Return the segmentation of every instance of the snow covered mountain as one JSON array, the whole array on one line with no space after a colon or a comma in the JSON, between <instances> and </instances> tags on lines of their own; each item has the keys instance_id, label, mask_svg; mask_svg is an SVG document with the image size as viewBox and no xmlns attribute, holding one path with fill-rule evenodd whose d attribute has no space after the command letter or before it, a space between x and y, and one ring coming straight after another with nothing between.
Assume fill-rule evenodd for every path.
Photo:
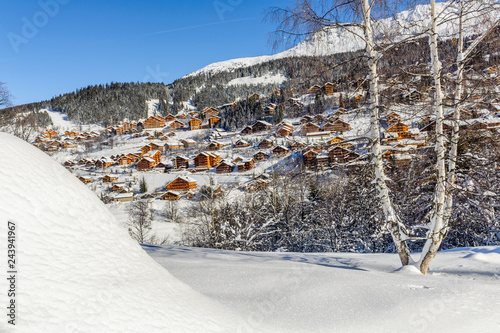
<instances>
[{"instance_id":1,"label":"snow covered mountain","mask_svg":"<svg viewBox=\"0 0 500 333\"><path fill-rule=\"evenodd\" d=\"M214 63L185 76L187 77L202 74L213 74L226 71L232 71L238 68L246 67L278 59L305 56L324 56L361 50L365 45L364 40L343 28L324 28L292 48L276 54L235 59ZM430 5L419 5L412 9L398 13L394 18L387 18L373 23L376 39L389 38L398 41L410 36L421 35L430 24ZM441 39L448 39L456 37L458 30L457 14L460 6L456 3L442 2L436 4L437 12L441 13L441 21L438 27L438 32ZM465 35L470 36L484 31L484 15L471 15L467 17L465 28ZM362 30L358 28L349 28L356 33L362 36ZM381 33L390 31L390 35Z\"/></svg>"}]
</instances>

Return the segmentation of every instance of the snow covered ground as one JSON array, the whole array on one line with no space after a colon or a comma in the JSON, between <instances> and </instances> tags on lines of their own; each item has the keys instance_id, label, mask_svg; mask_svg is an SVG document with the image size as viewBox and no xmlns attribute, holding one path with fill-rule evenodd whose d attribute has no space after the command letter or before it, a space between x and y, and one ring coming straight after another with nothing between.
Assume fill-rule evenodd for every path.
<instances>
[{"instance_id":1,"label":"snow covered ground","mask_svg":"<svg viewBox=\"0 0 500 333\"><path fill-rule=\"evenodd\" d=\"M432 332L498 332L500 328L500 247L471 248L440 252L432 263L430 274L424 277L412 266L400 270L397 256L393 254L295 253L262 253L234 252L169 246L165 247L140 246L131 239L123 226L88 188L50 157L27 143L7 134L0 133L0 155L13 157L0 160L0 252L7 253L7 222L15 223L16 267L15 298L8 295L6 256L0 275L0 303L5 310L0 323L0 332L292 332L385 332L389 331ZM13 299L16 305L16 331L7 321L6 306ZM13 159L24 163L11 163Z\"/></svg>"},{"instance_id":2,"label":"snow covered ground","mask_svg":"<svg viewBox=\"0 0 500 333\"><path fill-rule=\"evenodd\" d=\"M393 254L299 253L266 253L236 252L171 246L167 247L144 247L147 252L171 273L197 291L231 308L243 313L246 324L258 327L272 327L273 331L292 332L500 332L500 247L463 248L450 251L439 252L431 267L431 272L426 276L421 275L413 266L401 269L397 255Z\"/></svg>"},{"instance_id":3,"label":"snow covered ground","mask_svg":"<svg viewBox=\"0 0 500 333\"><path fill-rule=\"evenodd\" d=\"M277 74L273 75L265 75L261 77L243 77L234 79L228 82L227 86L240 85L246 85L269 84L280 84L287 80L287 78L282 74Z\"/></svg>"},{"instance_id":4,"label":"snow covered ground","mask_svg":"<svg viewBox=\"0 0 500 333\"><path fill-rule=\"evenodd\" d=\"M70 173L40 150L21 140L5 133L0 133L0 155L12 157L0 159L0 252L5 254L0 275L0 303L4 309L0 321L0 332L64 332L236 332L243 321L237 313L194 291L151 259L128 234L125 228L118 223L98 198ZM7 234L9 225L15 225L15 240L8 243L15 245L15 267L7 268ZM7 307L13 300L15 305L15 327L7 322ZM15 296L8 296L8 290L14 290ZM14 281L7 280L14 273ZM11 163L12 159L24 163ZM18 272L6 274L14 269Z\"/></svg>"}]
</instances>

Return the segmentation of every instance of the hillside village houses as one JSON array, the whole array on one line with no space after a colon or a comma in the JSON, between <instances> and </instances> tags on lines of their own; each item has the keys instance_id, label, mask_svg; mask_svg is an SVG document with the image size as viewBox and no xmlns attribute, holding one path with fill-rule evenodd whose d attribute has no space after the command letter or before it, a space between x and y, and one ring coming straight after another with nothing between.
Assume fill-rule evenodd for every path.
<instances>
[{"instance_id":1,"label":"hillside village houses","mask_svg":"<svg viewBox=\"0 0 500 333\"><path fill-rule=\"evenodd\" d=\"M179 176L165 187L168 192L161 192L161 200L176 200L185 198L183 191L196 191L198 187L193 179L184 174L197 174L204 175L236 173L252 174L260 164L267 168L282 159L301 160L308 171L367 163L369 154L367 141L363 139L367 134L366 124L359 120L366 116L362 110L345 107L338 102L341 92L337 84L328 82L322 85L312 86L307 93L311 95L295 96L284 101L286 118L273 125L272 116L280 105L274 102L267 101L268 96L252 94L248 99L261 101L263 117L250 124L243 124L239 131L229 132L219 127L226 111L236 106L234 102L215 107L208 107L199 112L193 111L151 116L137 121L126 121L106 128L103 133L83 132L73 129L58 133L55 129L48 129L35 139L34 145L49 152L65 149L79 149L96 141L119 136L123 141L136 140L139 144L127 151L128 144L110 156L105 155L103 150L103 156L85 155L76 160L68 160L63 163L69 170L78 171L80 181L89 186L96 186L96 182L114 184L111 188L120 194L132 191L129 186L115 184L117 180L96 176L109 170L120 170L117 172L168 173ZM402 108L382 112L380 133L384 160L388 163L408 164L419 149L426 147L435 125L433 118L425 115L419 118L411 118ZM500 126L500 105L494 97L486 101L478 100L464 111L464 119L460 124L461 128L496 131ZM394 82L390 89L402 103L415 103L427 97L405 89ZM330 98L335 106L322 113L308 114L308 107L316 94ZM286 112L287 108L301 111L298 117L288 118ZM451 111L445 121L445 130L451 130ZM346 100L365 95L361 87L357 96L343 95ZM127 195L118 197L117 201L133 200L134 196Z\"/></svg>"}]
</instances>

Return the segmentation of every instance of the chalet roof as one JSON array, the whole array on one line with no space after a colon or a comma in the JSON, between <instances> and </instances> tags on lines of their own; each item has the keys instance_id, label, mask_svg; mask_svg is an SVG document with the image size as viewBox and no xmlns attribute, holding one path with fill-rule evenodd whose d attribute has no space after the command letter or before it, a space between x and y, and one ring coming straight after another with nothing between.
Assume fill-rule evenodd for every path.
<instances>
[{"instance_id":1,"label":"chalet roof","mask_svg":"<svg viewBox=\"0 0 500 333\"><path fill-rule=\"evenodd\" d=\"M263 154L268 155L270 154L266 151L265 151L260 150L256 152L253 156L257 155L258 154Z\"/></svg>"},{"instance_id":2,"label":"chalet roof","mask_svg":"<svg viewBox=\"0 0 500 333\"><path fill-rule=\"evenodd\" d=\"M403 125L408 127L408 125L407 125L402 122L399 121L395 123L391 126L386 129L386 131L388 131L393 128L397 126L402 124Z\"/></svg>"},{"instance_id":3,"label":"chalet roof","mask_svg":"<svg viewBox=\"0 0 500 333\"><path fill-rule=\"evenodd\" d=\"M162 197L167 194L172 194L178 196L182 195L179 193L179 192L171 190L168 191L163 194L162 193Z\"/></svg>"},{"instance_id":4,"label":"chalet roof","mask_svg":"<svg viewBox=\"0 0 500 333\"><path fill-rule=\"evenodd\" d=\"M272 124L271 124L267 122L262 120L258 120L252 127L259 123L260 123L266 126L271 126L272 128Z\"/></svg>"},{"instance_id":5,"label":"chalet roof","mask_svg":"<svg viewBox=\"0 0 500 333\"><path fill-rule=\"evenodd\" d=\"M180 179L190 183L195 182L196 182L196 180L188 176L178 176L174 181L178 179Z\"/></svg>"},{"instance_id":6,"label":"chalet roof","mask_svg":"<svg viewBox=\"0 0 500 333\"><path fill-rule=\"evenodd\" d=\"M134 197L134 193L130 192L131 193L121 193L114 196L115 199L119 199L128 198Z\"/></svg>"},{"instance_id":7,"label":"chalet roof","mask_svg":"<svg viewBox=\"0 0 500 333\"><path fill-rule=\"evenodd\" d=\"M140 160L142 161L143 160L145 160L149 162L155 163L155 160L149 157L144 157Z\"/></svg>"},{"instance_id":8,"label":"chalet roof","mask_svg":"<svg viewBox=\"0 0 500 333\"><path fill-rule=\"evenodd\" d=\"M285 147L281 145L279 145L275 147L274 146L273 151L279 148L283 149L287 151L288 151L288 148Z\"/></svg>"},{"instance_id":9,"label":"chalet roof","mask_svg":"<svg viewBox=\"0 0 500 333\"><path fill-rule=\"evenodd\" d=\"M306 136L307 137L315 137L330 136L331 134L331 132L329 131L324 131L322 132L307 133Z\"/></svg>"},{"instance_id":10,"label":"chalet roof","mask_svg":"<svg viewBox=\"0 0 500 333\"><path fill-rule=\"evenodd\" d=\"M218 165L219 166L223 164L227 165L228 166L233 166L236 164L231 161L226 160L222 160Z\"/></svg>"},{"instance_id":11,"label":"chalet roof","mask_svg":"<svg viewBox=\"0 0 500 333\"><path fill-rule=\"evenodd\" d=\"M160 153L161 156L161 152L158 150L154 150L147 153L148 156L153 156L158 153Z\"/></svg>"},{"instance_id":12,"label":"chalet roof","mask_svg":"<svg viewBox=\"0 0 500 333\"><path fill-rule=\"evenodd\" d=\"M176 158L180 158L185 160L189 160L189 158L183 155L177 155Z\"/></svg>"}]
</instances>

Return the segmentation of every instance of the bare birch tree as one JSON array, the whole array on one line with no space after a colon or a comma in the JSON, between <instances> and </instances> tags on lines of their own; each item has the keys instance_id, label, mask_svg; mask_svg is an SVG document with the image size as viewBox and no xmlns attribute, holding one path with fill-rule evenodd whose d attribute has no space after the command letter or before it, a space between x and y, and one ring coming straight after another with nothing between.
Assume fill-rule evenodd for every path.
<instances>
[{"instance_id":1,"label":"bare birch tree","mask_svg":"<svg viewBox=\"0 0 500 333\"><path fill-rule=\"evenodd\" d=\"M281 34L303 35L316 32L326 28L333 29L343 29L352 34L354 38L358 38L364 42L365 46L364 60L368 69L369 94L368 109L370 114L372 163L374 171L374 183L378 193L379 201L385 217L385 225L392 237L402 265L408 265L410 261L410 252L405 241L408 237L407 230L396 213L390 197L390 192L386 182L387 178L384 172L380 135L380 110L378 76L377 69L379 61L384 53L390 49L396 44L390 44L385 46L377 45L374 38L372 12L377 5L382 8L386 8L384 1L356 0L350 0L322 1L317 8L308 0L300 0L294 10L271 9L272 18L281 23L277 31ZM352 17L353 23L342 23L341 17Z\"/></svg>"},{"instance_id":2,"label":"bare birch tree","mask_svg":"<svg viewBox=\"0 0 500 333\"><path fill-rule=\"evenodd\" d=\"M386 16L398 12L397 3L391 2L363 0L354 0L320 1L318 6L314 6L310 0L300 0L293 10L271 9L271 17L280 23L277 31L279 35L303 36L328 28L344 29L364 42L365 46L364 60L368 69L369 94L368 109L370 113L371 135L372 144L371 148L374 177L373 182L378 192L380 206L385 214L385 226L390 232L400 258L402 265L415 264L423 274L427 273L428 268L446 234L453 204L453 194L452 187L456 177L455 173L459 135L460 107L464 82L463 75L465 63L477 45L498 25L497 20L465 50L463 46L464 32L464 18L466 14L477 15L486 8L491 9L492 1L485 0L478 6L466 6L463 0L452 1L442 4L437 8L435 0L430 0L430 25L423 22L399 22L395 20L392 26L380 27L377 33L385 36L375 41L373 12L375 8L384 7ZM380 106L377 67L379 61L385 53L396 45L416 38L426 33L429 37L430 55L431 60L430 68L435 90L433 104L436 138L436 175L437 183L435 189L432 212L427 226L428 230L420 260L412 261L406 241L412 240L396 212L392 203L386 177L384 172L380 138ZM457 21L458 17L459 31L457 58L458 69L456 90L457 105L454 116L454 126L449 149L443 125L444 121L442 79L443 66L439 56L439 25ZM459 2L460 13L450 13L449 8ZM340 17L352 19L352 23L342 23ZM404 35L409 31L413 31L409 37ZM420 32L415 33L413 27L417 27ZM417 3L404 2L409 6Z\"/></svg>"},{"instance_id":3,"label":"bare birch tree","mask_svg":"<svg viewBox=\"0 0 500 333\"><path fill-rule=\"evenodd\" d=\"M466 62L481 41L493 31L498 25L499 21L494 19L489 28L477 38L468 48L464 51L464 22L466 15L475 16L479 13L487 11L495 11L499 9L491 1L476 1L466 4L464 0L458 0L460 12L456 13L459 27L457 45L457 79L455 95L455 104L453 128L450 140L451 144L447 154L446 139L443 126L444 121L443 104L443 96L441 88L441 76L443 67L439 59L438 34L438 21L444 21L448 19L441 17L445 11L437 12L435 0L430 0L431 14L431 25L429 31L429 37L431 56L431 69L434 81L435 95L434 104L436 140L436 163L437 181L432 213L429 223L427 237L418 265L421 272L426 275L431 261L435 256L447 232L453 205L453 188L456 177L456 166L459 135L460 113L463 101L462 97L465 82L463 78L463 74ZM486 24L486 20L482 21Z\"/></svg>"}]
</instances>

